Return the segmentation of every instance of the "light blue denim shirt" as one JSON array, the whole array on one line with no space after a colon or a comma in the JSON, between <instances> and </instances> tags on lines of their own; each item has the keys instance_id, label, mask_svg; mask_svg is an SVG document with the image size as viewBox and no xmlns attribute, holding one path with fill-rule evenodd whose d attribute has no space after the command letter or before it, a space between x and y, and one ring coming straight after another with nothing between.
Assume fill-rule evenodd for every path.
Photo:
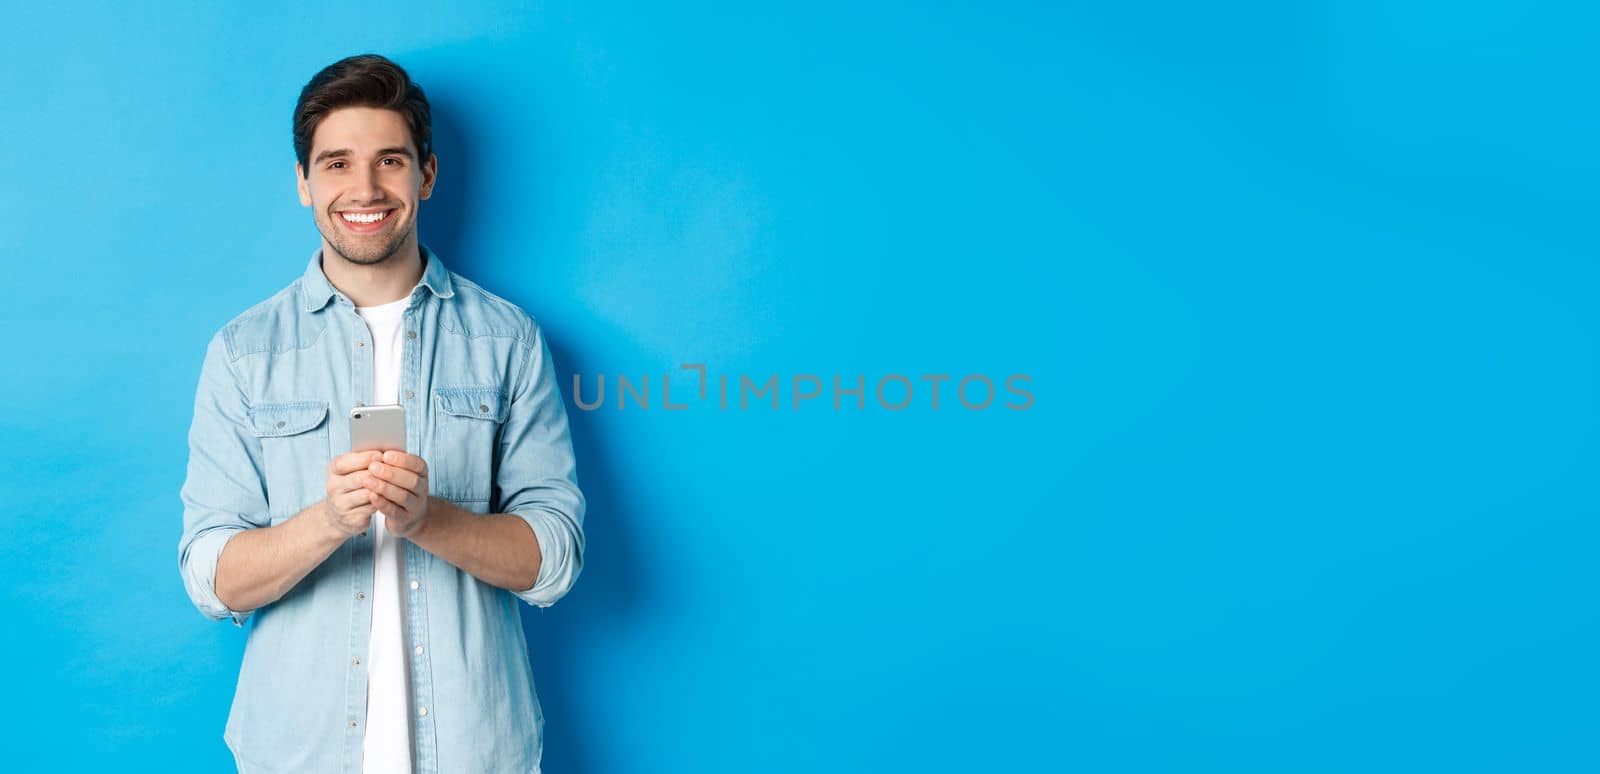
<instances>
[{"instance_id":1,"label":"light blue denim shirt","mask_svg":"<svg viewBox=\"0 0 1600 774\"><path fill-rule=\"evenodd\" d=\"M328 460L350 449L348 411L373 395L373 361L367 325L322 271L319 249L298 280L227 323L211 338L203 361L190 434L179 565L188 596L206 617L250 625L224 738L242 772L361 773L374 560L372 536L353 536L283 597L254 611L230 610L218 599L213 582L223 544L243 530L276 526L325 496ZM543 560L533 588L514 592L489 585L405 540L404 608L412 691L414 772L538 772L544 719L533 684L517 599L545 608L567 593L582 569L584 498L577 485L568 422L548 348L537 322L523 310L451 271L424 245L425 270L404 312L399 395L406 412L407 448L429 464L430 492L475 513L510 513L528 521Z\"/></svg>"}]
</instances>

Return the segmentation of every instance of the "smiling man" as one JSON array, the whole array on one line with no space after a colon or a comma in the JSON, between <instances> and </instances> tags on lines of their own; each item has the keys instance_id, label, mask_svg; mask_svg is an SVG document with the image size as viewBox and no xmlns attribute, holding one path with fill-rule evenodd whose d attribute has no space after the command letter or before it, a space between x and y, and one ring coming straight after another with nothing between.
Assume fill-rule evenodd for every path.
<instances>
[{"instance_id":1,"label":"smiling man","mask_svg":"<svg viewBox=\"0 0 1600 774\"><path fill-rule=\"evenodd\" d=\"M417 238L418 213L437 181L428 101L403 69L381 56L363 55L338 61L315 75L302 91L293 118L299 200L310 209L322 240L299 279L231 320L211 337L202 365L191 428L179 565L188 595L207 618L251 624L224 738L241 772L538 772L543 726L516 600L546 608L568 592L582 567L584 498L577 484L566 416L547 344L536 321L520 308L453 272ZM404 449L351 453L349 413L360 406L401 405L406 418Z\"/></svg>"}]
</instances>

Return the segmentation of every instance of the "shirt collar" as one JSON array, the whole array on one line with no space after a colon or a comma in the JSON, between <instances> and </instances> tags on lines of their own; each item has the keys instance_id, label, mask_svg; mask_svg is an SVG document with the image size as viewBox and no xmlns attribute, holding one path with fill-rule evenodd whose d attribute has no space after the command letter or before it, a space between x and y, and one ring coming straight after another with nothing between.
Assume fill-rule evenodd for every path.
<instances>
[{"instance_id":1,"label":"shirt collar","mask_svg":"<svg viewBox=\"0 0 1600 774\"><path fill-rule=\"evenodd\" d=\"M322 249L318 248L311 257L301 281L304 311L319 312L337 295L337 291L330 283L321 267ZM439 298L451 298L454 294L453 285L449 272L441 260L425 245L419 243L420 252L425 263L424 273L417 287L425 287Z\"/></svg>"}]
</instances>

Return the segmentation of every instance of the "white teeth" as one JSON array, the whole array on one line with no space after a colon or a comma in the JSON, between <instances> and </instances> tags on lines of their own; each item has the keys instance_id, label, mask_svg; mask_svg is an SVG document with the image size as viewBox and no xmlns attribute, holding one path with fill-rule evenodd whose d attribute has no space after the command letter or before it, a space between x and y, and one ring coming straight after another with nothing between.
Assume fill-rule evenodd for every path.
<instances>
[{"instance_id":1,"label":"white teeth","mask_svg":"<svg viewBox=\"0 0 1600 774\"><path fill-rule=\"evenodd\" d=\"M377 213L369 214L341 213L341 217L348 222L363 224L369 224L377 222L387 217L388 211L384 211Z\"/></svg>"}]
</instances>

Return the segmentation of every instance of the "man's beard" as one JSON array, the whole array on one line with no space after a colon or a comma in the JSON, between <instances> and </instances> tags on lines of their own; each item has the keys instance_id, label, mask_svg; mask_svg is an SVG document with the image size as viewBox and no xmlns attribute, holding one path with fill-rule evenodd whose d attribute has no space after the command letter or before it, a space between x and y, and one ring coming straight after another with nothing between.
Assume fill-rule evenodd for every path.
<instances>
[{"instance_id":1,"label":"man's beard","mask_svg":"<svg viewBox=\"0 0 1600 774\"><path fill-rule=\"evenodd\" d=\"M369 242L357 242L351 239L332 222L328 222L321 227L323 235L332 249L345 260L354 264L367 266L380 264L397 254L409 234L409 230L393 234L388 241L375 248Z\"/></svg>"}]
</instances>

